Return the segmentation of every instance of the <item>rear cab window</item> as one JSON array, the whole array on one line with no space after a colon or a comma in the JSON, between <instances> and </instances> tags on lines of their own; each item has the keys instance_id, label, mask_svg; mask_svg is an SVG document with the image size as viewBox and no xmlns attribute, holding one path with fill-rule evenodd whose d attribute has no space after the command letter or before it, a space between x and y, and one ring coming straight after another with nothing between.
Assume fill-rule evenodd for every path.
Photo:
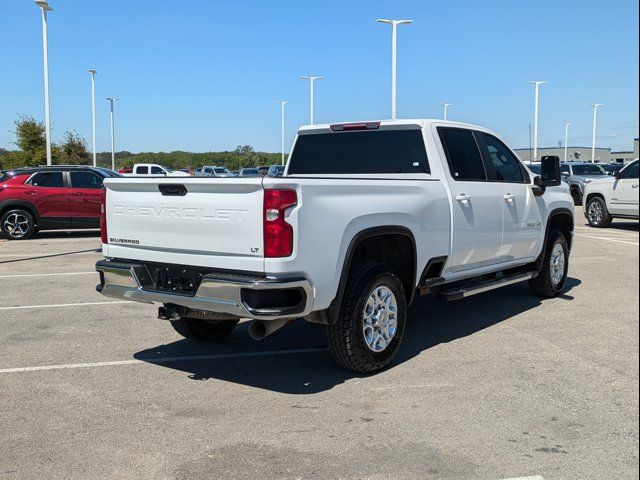
<instances>
[{"instance_id":1,"label":"rear cab window","mask_svg":"<svg viewBox=\"0 0 640 480\"><path fill-rule=\"evenodd\" d=\"M391 130L344 131L321 133L304 133L299 135L293 149L288 169L288 175L319 174L383 174L406 173L431 173L421 128L408 130Z\"/></svg>"},{"instance_id":2,"label":"rear cab window","mask_svg":"<svg viewBox=\"0 0 640 480\"><path fill-rule=\"evenodd\" d=\"M138 175L145 175L149 174L149 168L146 166L139 166L138 168L137 166L135 173Z\"/></svg>"},{"instance_id":3,"label":"rear cab window","mask_svg":"<svg viewBox=\"0 0 640 480\"><path fill-rule=\"evenodd\" d=\"M474 136L473 131L466 129L446 127L438 127L438 133L443 146L453 179L457 181L487 181L487 175L480 151L478 145Z\"/></svg>"}]
</instances>

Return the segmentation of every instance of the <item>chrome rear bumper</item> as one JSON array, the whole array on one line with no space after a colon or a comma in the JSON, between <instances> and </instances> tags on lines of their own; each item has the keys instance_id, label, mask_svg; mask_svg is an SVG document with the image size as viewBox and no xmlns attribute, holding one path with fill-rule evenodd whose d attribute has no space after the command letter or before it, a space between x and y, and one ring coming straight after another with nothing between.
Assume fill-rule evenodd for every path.
<instances>
[{"instance_id":1,"label":"chrome rear bumper","mask_svg":"<svg viewBox=\"0 0 640 480\"><path fill-rule=\"evenodd\" d=\"M303 278L276 278L224 273L213 273L204 275L194 295L152 289L139 278L147 271L143 264L102 260L95 265L100 275L100 283L95 289L107 297L151 304L155 303L179 305L194 310L227 314L241 318L248 318L258 320L270 320L278 318L295 318L307 316L311 311L313 292L310 282ZM268 304L271 295L277 303L280 294L289 292L301 300L294 305L278 305ZM255 305L256 299L264 305Z\"/></svg>"}]
</instances>

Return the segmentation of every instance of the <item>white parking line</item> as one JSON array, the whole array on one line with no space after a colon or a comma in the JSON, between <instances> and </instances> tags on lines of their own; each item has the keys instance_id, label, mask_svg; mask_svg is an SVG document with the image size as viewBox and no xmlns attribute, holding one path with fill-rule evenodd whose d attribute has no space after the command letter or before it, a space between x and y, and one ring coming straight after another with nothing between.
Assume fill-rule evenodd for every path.
<instances>
[{"instance_id":1,"label":"white parking line","mask_svg":"<svg viewBox=\"0 0 640 480\"><path fill-rule=\"evenodd\" d=\"M603 240L612 242L625 244L630 245L639 246L640 244L640 243L636 242L630 242L616 239L603 237L588 235L577 233L574 235L578 236L588 238Z\"/></svg>"},{"instance_id":2,"label":"white parking line","mask_svg":"<svg viewBox=\"0 0 640 480\"><path fill-rule=\"evenodd\" d=\"M112 301L108 302L97 302L75 303L63 304L41 305L22 306L0 307L0 311L7 310L37 309L46 308L74 307L83 306L88 306L109 305L131 303L133 303L129 301Z\"/></svg>"},{"instance_id":3,"label":"white parking line","mask_svg":"<svg viewBox=\"0 0 640 480\"><path fill-rule=\"evenodd\" d=\"M27 274L5 275L0 275L0 279L16 278L37 277L61 276L89 275L97 275L96 270L91 272L74 272L58 273L36 274Z\"/></svg>"},{"instance_id":4,"label":"white parking line","mask_svg":"<svg viewBox=\"0 0 640 480\"><path fill-rule=\"evenodd\" d=\"M544 480L543 476L537 475L536 476L520 477L515 478L503 479L504 480Z\"/></svg>"},{"instance_id":5,"label":"white parking line","mask_svg":"<svg viewBox=\"0 0 640 480\"><path fill-rule=\"evenodd\" d=\"M520 477L515 478L503 479L504 480L544 480L543 476L537 475L536 476Z\"/></svg>"},{"instance_id":6,"label":"white parking line","mask_svg":"<svg viewBox=\"0 0 640 480\"><path fill-rule=\"evenodd\" d=\"M249 352L192 356L167 357L161 358L153 358L142 360L135 359L116 361L53 365L27 367L23 367L0 369L0 374L29 372L38 371L63 370L67 369L88 368L112 366L122 366L146 364L163 364L177 362L212 360L236 358L298 354L326 352L328 348L309 348L305 349L300 349L254 352Z\"/></svg>"}]
</instances>

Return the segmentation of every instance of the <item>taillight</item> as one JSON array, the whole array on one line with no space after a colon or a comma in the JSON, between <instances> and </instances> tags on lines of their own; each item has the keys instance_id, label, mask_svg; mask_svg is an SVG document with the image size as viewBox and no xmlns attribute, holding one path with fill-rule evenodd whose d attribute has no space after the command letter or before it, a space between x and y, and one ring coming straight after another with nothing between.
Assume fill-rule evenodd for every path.
<instances>
[{"instance_id":1,"label":"taillight","mask_svg":"<svg viewBox=\"0 0 640 480\"><path fill-rule=\"evenodd\" d=\"M291 255L293 251L293 227L285 221L285 213L286 209L297 205L297 195L295 190L288 190L268 189L264 191L264 214L263 218L264 238L264 256L270 258L287 257Z\"/></svg>"},{"instance_id":2,"label":"taillight","mask_svg":"<svg viewBox=\"0 0 640 480\"><path fill-rule=\"evenodd\" d=\"M103 189L101 193L100 219L101 240L103 244L108 244L107 224L106 211L106 189Z\"/></svg>"}]
</instances>

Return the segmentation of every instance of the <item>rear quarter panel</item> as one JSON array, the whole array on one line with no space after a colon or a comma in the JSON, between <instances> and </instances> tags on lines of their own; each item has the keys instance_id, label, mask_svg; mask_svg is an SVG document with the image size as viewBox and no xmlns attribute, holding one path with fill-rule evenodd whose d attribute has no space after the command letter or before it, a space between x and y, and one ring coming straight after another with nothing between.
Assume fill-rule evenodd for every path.
<instances>
[{"instance_id":1,"label":"rear quarter panel","mask_svg":"<svg viewBox=\"0 0 640 480\"><path fill-rule=\"evenodd\" d=\"M450 228L449 203L442 183L435 177L426 174L420 175L369 176L365 179L345 176L340 178L306 177L264 178L264 188L294 188L298 194L298 205L289 211L287 221L294 226L295 235L293 256L283 259L265 259L265 272L272 275L295 274L309 278L313 285L315 297L313 310L326 309L335 297L350 243L359 232L373 227L386 226L400 226L411 230L416 243L417 257L416 279L429 259L441 255L448 255Z\"/></svg>"}]
</instances>

